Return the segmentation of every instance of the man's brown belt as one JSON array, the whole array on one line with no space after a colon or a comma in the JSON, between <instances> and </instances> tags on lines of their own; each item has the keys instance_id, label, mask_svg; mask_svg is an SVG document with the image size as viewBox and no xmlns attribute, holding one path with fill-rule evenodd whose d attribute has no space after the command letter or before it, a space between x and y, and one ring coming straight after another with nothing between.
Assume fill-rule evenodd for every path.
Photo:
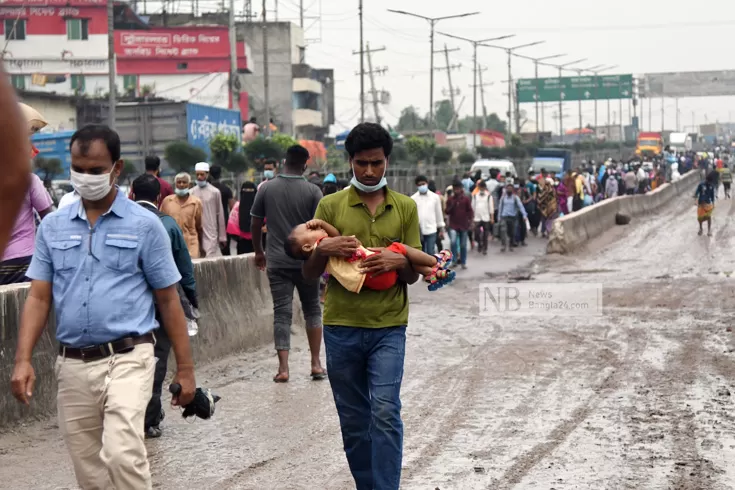
<instances>
[{"instance_id":1,"label":"man's brown belt","mask_svg":"<svg viewBox=\"0 0 735 490\"><path fill-rule=\"evenodd\" d=\"M132 351L136 345L155 342L154 336L151 332L141 336L120 338L114 341L98 345L81 348L77 348L60 345L59 353L62 357L89 362L100 360L116 354L126 353Z\"/></svg>"}]
</instances>

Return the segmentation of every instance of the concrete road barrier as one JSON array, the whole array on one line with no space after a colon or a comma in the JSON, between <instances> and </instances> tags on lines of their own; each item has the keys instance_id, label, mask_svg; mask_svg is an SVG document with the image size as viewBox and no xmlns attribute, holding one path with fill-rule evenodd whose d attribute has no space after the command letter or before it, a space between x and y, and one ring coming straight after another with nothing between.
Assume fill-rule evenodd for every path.
<instances>
[{"instance_id":1,"label":"concrete road barrier","mask_svg":"<svg viewBox=\"0 0 735 490\"><path fill-rule=\"evenodd\" d=\"M547 247L547 253L569 253L580 247L590 240L600 235L607 230L615 226L615 214L620 213L633 217L651 213L684 193L688 199L700 181L700 172L691 170L676 182L665 184L655 190L644 195L620 196L612 199L608 199L558 219L554 223Z\"/></svg>"},{"instance_id":2,"label":"concrete road barrier","mask_svg":"<svg viewBox=\"0 0 735 490\"><path fill-rule=\"evenodd\" d=\"M199 363L220 358L233 353L260 347L272 341L273 337L272 323L273 317L272 301L266 274L257 269L247 255L195 261L195 273L199 296L201 316L198 335L192 338L192 345L195 361ZM48 325L34 351L33 362L37 378L31 407L23 407L12 397L10 386L21 311L30 288L28 284L0 287L0 427L28 417L41 417L54 414L56 407L56 382L54 372L54 364L58 350L58 344L55 339L55 322L52 314ZM300 324L302 318L298 295L295 293L294 322ZM175 366L172 351L170 368Z\"/></svg>"}]
</instances>

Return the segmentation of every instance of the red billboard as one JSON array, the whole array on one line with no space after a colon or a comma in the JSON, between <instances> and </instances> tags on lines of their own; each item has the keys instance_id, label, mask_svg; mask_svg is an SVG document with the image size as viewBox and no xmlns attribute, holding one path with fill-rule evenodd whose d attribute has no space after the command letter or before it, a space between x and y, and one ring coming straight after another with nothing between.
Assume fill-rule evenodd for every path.
<instances>
[{"instance_id":1,"label":"red billboard","mask_svg":"<svg viewBox=\"0 0 735 490\"><path fill-rule=\"evenodd\" d=\"M215 27L175 28L152 30L115 31L115 52L118 59L169 59L173 58L190 59L228 58L230 49L228 31L227 27ZM238 43L238 57L244 56L244 47L242 43Z\"/></svg>"}]
</instances>

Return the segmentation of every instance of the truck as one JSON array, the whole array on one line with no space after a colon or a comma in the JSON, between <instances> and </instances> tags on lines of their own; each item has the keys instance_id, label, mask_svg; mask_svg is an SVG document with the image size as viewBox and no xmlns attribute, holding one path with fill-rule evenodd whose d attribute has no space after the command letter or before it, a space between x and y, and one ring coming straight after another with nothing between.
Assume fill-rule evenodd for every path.
<instances>
[{"instance_id":1,"label":"truck","mask_svg":"<svg viewBox=\"0 0 735 490\"><path fill-rule=\"evenodd\" d=\"M219 108L184 102L164 101L152 101L150 102L125 102L116 104L116 121L115 128L121 138L121 157L127 162L131 162L142 172L144 158L148 155L158 155L162 160L162 175L170 175L172 171L163 157L166 146L172 142L185 141L209 153L209 139L220 132L241 137L242 131L240 111ZM106 123L108 111L106 102L88 101L77 107L77 122L79 127L93 123Z\"/></svg>"},{"instance_id":2,"label":"truck","mask_svg":"<svg viewBox=\"0 0 735 490\"><path fill-rule=\"evenodd\" d=\"M687 133L672 133L669 137L669 146L673 152L682 153L691 151L693 146L692 140L691 136Z\"/></svg>"},{"instance_id":3,"label":"truck","mask_svg":"<svg viewBox=\"0 0 735 490\"><path fill-rule=\"evenodd\" d=\"M637 139L636 155L640 157L651 157L659 155L663 152L664 146L664 141L661 133L653 132L640 132Z\"/></svg>"},{"instance_id":4,"label":"truck","mask_svg":"<svg viewBox=\"0 0 735 490\"><path fill-rule=\"evenodd\" d=\"M572 168L572 151L567 149L545 148L543 149L538 149L532 161L530 169L539 174L543 168L551 175L556 175L561 179L565 173Z\"/></svg>"}]
</instances>

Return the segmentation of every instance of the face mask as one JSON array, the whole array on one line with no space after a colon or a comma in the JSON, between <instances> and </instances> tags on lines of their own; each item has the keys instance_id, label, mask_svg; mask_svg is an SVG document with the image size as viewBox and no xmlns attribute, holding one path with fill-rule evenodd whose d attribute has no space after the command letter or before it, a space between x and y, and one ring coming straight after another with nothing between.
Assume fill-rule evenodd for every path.
<instances>
[{"instance_id":1,"label":"face mask","mask_svg":"<svg viewBox=\"0 0 735 490\"><path fill-rule=\"evenodd\" d=\"M422 194L426 194L428 191L428 185L420 185L422 186L418 186L418 192Z\"/></svg>"},{"instance_id":2,"label":"face mask","mask_svg":"<svg viewBox=\"0 0 735 490\"><path fill-rule=\"evenodd\" d=\"M264 177L268 180L274 178L274 171L272 170L264 170Z\"/></svg>"},{"instance_id":3,"label":"face mask","mask_svg":"<svg viewBox=\"0 0 735 490\"><path fill-rule=\"evenodd\" d=\"M207 182L206 180L202 181L197 180L197 185L201 188L203 188L207 186Z\"/></svg>"},{"instance_id":4,"label":"face mask","mask_svg":"<svg viewBox=\"0 0 735 490\"><path fill-rule=\"evenodd\" d=\"M175 194L180 197L184 197L188 195L189 195L190 189L182 189L176 188L175 190Z\"/></svg>"},{"instance_id":5,"label":"face mask","mask_svg":"<svg viewBox=\"0 0 735 490\"><path fill-rule=\"evenodd\" d=\"M380 181L376 185L370 186L364 184L359 182L355 176L353 167L353 176L350 182L351 186L353 186L357 189L363 192L368 193L372 193L377 191L388 185L385 177L386 167L384 167L384 171Z\"/></svg>"},{"instance_id":6,"label":"face mask","mask_svg":"<svg viewBox=\"0 0 735 490\"><path fill-rule=\"evenodd\" d=\"M111 173L107 173L98 175L79 173L71 169L71 182L74 188L83 199L90 201L98 201L104 199L109 193L112 187L113 183L110 178Z\"/></svg>"},{"instance_id":7,"label":"face mask","mask_svg":"<svg viewBox=\"0 0 735 490\"><path fill-rule=\"evenodd\" d=\"M513 191L506 191L506 195L509 196L513 195Z\"/></svg>"}]
</instances>

